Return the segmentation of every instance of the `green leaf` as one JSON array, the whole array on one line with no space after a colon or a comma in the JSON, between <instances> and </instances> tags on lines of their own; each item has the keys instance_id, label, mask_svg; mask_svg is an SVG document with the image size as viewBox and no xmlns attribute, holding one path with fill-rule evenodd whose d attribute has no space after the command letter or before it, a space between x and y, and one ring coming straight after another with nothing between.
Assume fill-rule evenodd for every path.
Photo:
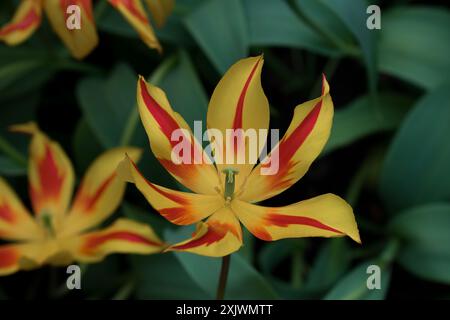
<instances>
[{"instance_id":1,"label":"green leaf","mask_svg":"<svg viewBox=\"0 0 450 320\"><path fill-rule=\"evenodd\" d=\"M77 96L79 104L88 123L104 147L109 148L119 145L121 137L126 125L124 119L128 119L129 115L136 106L135 87L136 87L137 75L127 66L122 64L116 66L112 71L109 77L105 79L98 77L89 77L81 81L77 88Z\"/></svg>"},{"instance_id":2,"label":"green leaf","mask_svg":"<svg viewBox=\"0 0 450 320\"><path fill-rule=\"evenodd\" d=\"M385 13L382 18L382 28L379 47L379 61L381 71L391 74L429 90L435 88L450 78L450 60L447 55L450 50L448 30L450 30L450 13L444 9L417 6L415 7L399 7Z\"/></svg>"},{"instance_id":3,"label":"green leaf","mask_svg":"<svg viewBox=\"0 0 450 320\"><path fill-rule=\"evenodd\" d=\"M367 268L371 265L379 265L378 261L374 260L372 261L364 262L356 267L340 280L334 288L325 296L324 300L381 300L385 298L389 285L391 274L391 270L390 266L384 266L380 265L381 277L381 288L369 290L367 286L367 279L371 275L367 273Z\"/></svg>"},{"instance_id":4,"label":"green leaf","mask_svg":"<svg viewBox=\"0 0 450 320\"><path fill-rule=\"evenodd\" d=\"M264 243L258 255L258 261L261 268L264 273L268 275L284 260L288 258L293 251L295 247L295 242L291 239L285 239L278 241Z\"/></svg>"},{"instance_id":5,"label":"green leaf","mask_svg":"<svg viewBox=\"0 0 450 320\"><path fill-rule=\"evenodd\" d=\"M344 108L336 110L331 134L328 142L323 153L327 153L350 144L369 135L395 129L401 122L411 103L410 99L402 95L391 93L383 93L378 96L378 109L373 108L370 97L367 95L357 98Z\"/></svg>"},{"instance_id":6,"label":"green leaf","mask_svg":"<svg viewBox=\"0 0 450 320\"><path fill-rule=\"evenodd\" d=\"M369 83L369 87L372 93L374 93L376 89L377 79L377 62L378 64L377 37L378 31L368 29L366 23L368 16L366 12L368 5L365 0L320 0L320 2L327 6L340 18L342 22L354 36L360 47L363 55L363 59L366 65Z\"/></svg>"},{"instance_id":7,"label":"green leaf","mask_svg":"<svg viewBox=\"0 0 450 320\"><path fill-rule=\"evenodd\" d=\"M230 299L276 299L277 295L263 276L256 271L252 266L247 263L245 259L238 254L231 255L230 269L226 289L225 298ZM221 266L221 259L202 256L189 253L175 252L174 254L185 270L197 284L200 287L208 294L209 299L215 298ZM191 233L188 227L174 231L166 231L166 238L171 243L175 243L176 241L188 238Z\"/></svg>"},{"instance_id":8,"label":"green leaf","mask_svg":"<svg viewBox=\"0 0 450 320\"><path fill-rule=\"evenodd\" d=\"M14 161L9 158L5 157L7 156L0 155L0 175L5 176L20 176L25 175L27 174L27 170L26 166L23 166Z\"/></svg>"},{"instance_id":9,"label":"green leaf","mask_svg":"<svg viewBox=\"0 0 450 320\"><path fill-rule=\"evenodd\" d=\"M430 202L450 199L450 145L448 141L450 134L450 86L446 85L431 92L421 99L407 116L389 148L382 171L379 191L385 203L392 213L397 212L402 209Z\"/></svg>"},{"instance_id":10,"label":"green leaf","mask_svg":"<svg viewBox=\"0 0 450 320\"><path fill-rule=\"evenodd\" d=\"M74 154L74 158L77 170L81 174L85 173L89 166L95 159L104 149L96 138L96 137L86 120L83 117L78 123L76 127L72 142Z\"/></svg>"},{"instance_id":11,"label":"green leaf","mask_svg":"<svg viewBox=\"0 0 450 320\"><path fill-rule=\"evenodd\" d=\"M330 239L320 251L317 256L314 262L306 280L305 287L310 290L320 290L318 291L326 290L342 276L349 266L350 260L350 251L346 241L346 239Z\"/></svg>"},{"instance_id":12,"label":"green leaf","mask_svg":"<svg viewBox=\"0 0 450 320\"><path fill-rule=\"evenodd\" d=\"M328 42L303 21L299 19L285 1L273 0L248 0L244 2L248 21L249 35L249 41L252 46L279 46L299 48L304 48L319 53L329 55L338 55L338 51Z\"/></svg>"},{"instance_id":13,"label":"green leaf","mask_svg":"<svg viewBox=\"0 0 450 320\"><path fill-rule=\"evenodd\" d=\"M225 73L228 68L238 60L247 56L249 48L248 30L243 6L240 0L229 0L225 1L219 0L209 0L203 2L194 10L189 13L184 19L185 25L190 33L212 63L221 74Z\"/></svg>"},{"instance_id":14,"label":"green leaf","mask_svg":"<svg viewBox=\"0 0 450 320\"><path fill-rule=\"evenodd\" d=\"M395 217L391 222L389 226L390 232L403 240L403 246L398 257L398 261L405 269L419 277L440 282L450 284L450 203L433 203L408 209Z\"/></svg>"},{"instance_id":15,"label":"green leaf","mask_svg":"<svg viewBox=\"0 0 450 320\"><path fill-rule=\"evenodd\" d=\"M132 256L131 260L133 264L133 272L135 276L137 285L136 290L137 298L142 299L206 299L209 297L206 293L190 276L186 271L178 259L177 260L171 252L166 254L160 254L145 256Z\"/></svg>"}]
</instances>

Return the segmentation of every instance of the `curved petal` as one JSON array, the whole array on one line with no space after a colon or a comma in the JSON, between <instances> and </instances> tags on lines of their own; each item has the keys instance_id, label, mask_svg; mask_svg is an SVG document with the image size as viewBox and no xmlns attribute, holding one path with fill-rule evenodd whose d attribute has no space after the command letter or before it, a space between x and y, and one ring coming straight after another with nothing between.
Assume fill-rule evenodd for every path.
<instances>
[{"instance_id":1,"label":"curved petal","mask_svg":"<svg viewBox=\"0 0 450 320\"><path fill-rule=\"evenodd\" d=\"M271 152L259 165L254 168L247 181L239 198L244 201L255 202L270 198L278 194L287 189L301 178L307 171L312 163L320 153L327 142L331 129L334 110L333 109L333 103L329 91L329 86L324 75L323 77L322 95L318 98L307 102L300 105L295 108L293 119L284 136Z\"/></svg>"},{"instance_id":2,"label":"curved petal","mask_svg":"<svg viewBox=\"0 0 450 320\"><path fill-rule=\"evenodd\" d=\"M236 214L240 220L252 234L261 239L267 241L271 241L286 238L309 237L337 237L347 235L355 241L361 243L357 226L352 208L344 200L337 196L332 194L323 195L283 207L265 207L252 204L237 200L232 202L232 209Z\"/></svg>"},{"instance_id":3,"label":"curved petal","mask_svg":"<svg viewBox=\"0 0 450 320\"><path fill-rule=\"evenodd\" d=\"M10 240L25 240L42 239L45 235L44 231L39 226L31 216L15 193L4 180L0 177L0 238Z\"/></svg>"},{"instance_id":4,"label":"curved petal","mask_svg":"<svg viewBox=\"0 0 450 320\"><path fill-rule=\"evenodd\" d=\"M147 133L152 151L161 163L177 180L188 188L197 193L208 194L217 194L215 188L221 185L219 180L216 169L213 164L207 162L207 157L189 128L180 115L174 112L170 105L164 92L159 88L147 83L141 76L138 81L137 96L138 103L141 120ZM181 146L182 147L180 152L175 151Z\"/></svg>"},{"instance_id":5,"label":"curved petal","mask_svg":"<svg viewBox=\"0 0 450 320\"><path fill-rule=\"evenodd\" d=\"M261 85L261 72L264 59L260 56L241 60L233 65L225 74L218 84L214 91L209 104L207 118L207 126L209 130L210 140L214 141L214 155L219 173L226 168L232 168L239 171L236 177L236 191L240 187L256 163L260 153L266 142L267 132L269 125L269 105ZM221 133L221 138L211 137L211 129L218 129Z\"/></svg>"},{"instance_id":6,"label":"curved petal","mask_svg":"<svg viewBox=\"0 0 450 320\"><path fill-rule=\"evenodd\" d=\"M114 224L107 228L102 230L89 233L76 237L68 238L64 245L65 250L69 251L75 260L82 262L96 262L102 260L107 254L118 253L151 254L152 253L161 252L165 246L163 242L159 239L152 229L148 225L125 219L119 219Z\"/></svg>"},{"instance_id":7,"label":"curved petal","mask_svg":"<svg viewBox=\"0 0 450 320\"><path fill-rule=\"evenodd\" d=\"M59 144L51 140L43 133L38 128L33 122L27 124L11 126L11 130L13 131L31 134L32 138L30 145L30 160L28 173L29 179L29 191L33 209L35 214L42 219L49 219L55 232L60 226L63 218L66 213L72 195L74 180L74 174L71 162Z\"/></svg>"},{"instance_id":8,"label":"curved petal","mask_svg":"<svg viewBox=\"0 0 450 320\"><path fill-rule=\"evenodd\" d=\"M174 8L175 4L175 0L146 0L147 5L154 19L156 24L158 27L162 27L165 23L168 17L172 12Z\"/></svg>"},{"instance_id":9,"label":"curved petal","mask_svg":"<svg viewBox=\"0 0 450 320\"><path fill-rule=\"evenodd\" d=\"M81 59L88 55L98 44L98 37L94 19L91 0L53 0L51 1L44 1L44 7L48 18L51 24L53 29L64 43L74 57L78 59ZM75 10L68 10L71 5L78 6L79 12ZM79 18L80 23L77 25L76 18ZM72 29L68 28L68 23L70 23Z\"/></svg>"},{"instance_id":10,"label":"curved petal","mask_svg":"<svg viewBox=\"0 0 450 320\"><path fill-rule=\"evenodd\" d=\"M183 251L211 257L220 257L228 255L238 250L242 245L242 230L238 220L236 218L232 211L228 207L224 207L215 213L205 222L200 222L197 226L197 228L192 238L169 247L166 251Z\"/></svg>"},{"instance_id":11,"label":"curved petal","mask_svg":"<svg viewBox=\"0 0 450 320\"><path fill-rule=\"evenodd\" d=\"M197 222L209 216L224 206L224 200L218 195L204 195L182 192L173 190L159 186L150 182L144 178L133 161L127 156L120 165L118 171L124 180L134 183L150 204L165 218L171 222L178 225L189 225Z\"/></svg>"},{"instance_id":12,"label":"curved petal","mask_svg":"<svg viewBox=\"0 0 450 320\"><path fill-rule=\"evenodd\" d=\"M143 6L140 0L108 0L111 5L119 11L130 24L138 33L141 38L147 46L151 48L156 49L160 52L162 52L162 48L160 44L148 19L147 15Z\"/></svg>"},{"instance_id":13,"label":"curved petal","mask_svg":"<svg viewBox=\"0 0 450 320\"><path fill-rule=\"evenodd\" d=\"M136 161L141 157L141 150L137 148L125 147L120 147L109 150L98 157L89 168L81 182L69 213L64 220L63 225L60 231L60 235L72 235L96 226L109 217L117 208L121 203L125 190L125 182L117 176L116 170L118 165L123 158L127 154Z\"/></svg>"},{"instance_id":14,"label":"curved petal","mask_svg":"<svg viewBox=\"0 0 450 320\"><path fill-rule=\"evenodd\" d=\"M22 0L20 4L11 21L5 25L0 29L0 40L2 40L9 45L16 45L21 43L30 37L41 23L42 9L40 1L34 0Z\"/></svg>"},{"instance_id":15,"label":"curved petal","mask_svg":"<svg viewBox=\"0 0 450 320\"><path fill-rule=\"evenodd\" d=\"M31 242L23 244L18 244L4 245L0 246L0 276L8 275L16 272L20 270L30 270L39 267L45 263L49 257L57 253L59 249L55 241L41 241L39 242Z\"/></svg>"}]
</instances>

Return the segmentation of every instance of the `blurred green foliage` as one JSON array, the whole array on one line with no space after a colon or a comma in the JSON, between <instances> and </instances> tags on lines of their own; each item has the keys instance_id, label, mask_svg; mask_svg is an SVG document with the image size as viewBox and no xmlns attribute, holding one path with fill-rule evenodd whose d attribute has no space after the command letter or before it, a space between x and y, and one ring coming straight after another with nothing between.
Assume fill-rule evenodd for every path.
<instances>
[{"instance_id":1,"label":"blurred green foliage","mask_svg":"<svg viewBox=\"0 0 450 320\"><path fill-rule=\"evenodd\" d=\"M332 134L323 154L306 177L289 192L280 196L285 204L325 192L334 192L346 198L354 207L363 243L360 247L345 239L292 239L266 244L246 234L245 248L233 256L226 299L376 299L408 297L450 298L450 11L430 1L374 1L381 6L381 30L368 30L366 24L368 3L362 0L177 0L175 11L166 25L156 32L164 47L162 56L148 49L118 13L108 7L95 11L101 44L92 55L80 62L73 60L45 23L31 39L18 47L0 46L0 173L26 194L26 141L7 132L7 125L34 119L69 152L78 172L82 172L97 154L111 147L129 144L144 147L145 153L139 167L150 180L168 187L179 187L149 151L148 142L137 113L135 96L137 75L142 74L164 89L176 110L192 125L194 120L205 120L209 96L220 77L235 60L264 52L266 64L263 73L263 86L271 104L272 126L286 129L296 105L318 94L320 75L323 71L329 79L336 109ZM120 257L113 256L98 264L85 267L82 293L60 292L49 284L49 267L0 279L0 298L33 297L36 283L47 290L49 297L175 299L214 298L221 261L188 254L170 253L164 255ZM193 230L175 227L158 216L135 190L130 189L119 213L150 224L167 240L180 238ZM382 271L382 290L367 290L367 265L378 264ZM1 1L0 23L12 16L15 1ZM59 280L63 284L65 272L59 271Z\"/></svg>"}]
</instances>

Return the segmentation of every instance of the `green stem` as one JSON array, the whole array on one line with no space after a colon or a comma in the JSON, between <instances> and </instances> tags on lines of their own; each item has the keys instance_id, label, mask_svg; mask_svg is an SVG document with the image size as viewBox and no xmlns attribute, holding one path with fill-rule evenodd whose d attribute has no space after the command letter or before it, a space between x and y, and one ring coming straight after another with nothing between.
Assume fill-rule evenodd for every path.
<instances>
[{"instance_id":1,"label":"green stem","mask_svg":"<svg viewBox=\"0 0 450 320\"><path fill-rule=\"evenodd\" d=\"M295 248L293 253L292 254L291 276L291 277L293 288L299 289L301 287L302 283L302 271L303 267L302 250L299 249L301 248Z\"/></svg>"},{"instance_id":2,"label":"green stem","mask_svg":"<svg viewBox=\"0 0 450 320\"><path fill-rule=\"evenodd\" d=\"M231 255L227 255L222 258L222 263L220 275L218 288L217 291L217 300L222 300L224 299L226 286L229 270L230 260Z\"/></svg>"},{"instance_id":3,"label":"green stem","mask_svg":"<svg viewBox=\"0 0 450 320\"><path fill-rule=\"evenodd\" d=\"M11 159L13 160L18 164L24 167L27 167L27 159L17 150L5 139L1 136L0 137L0 150Z\"/></svg>"},{"instance_id":4,"label":"green stem","mask_svg":"<svg viewBox=\"0 0 450 320\"><path fill-rule=\"evenodd\" d=\"M131 279L125 282L125 283L113 297L112 299L115 300L124 300L130 297L133 292L135 288L135 285L136 283L134 279Z\"/></svg>"},{"instance_id":5,"label":"green stem","mask_svg":"<svg viewBox=\"0 0 450 320\"><path fill-rule=\"evenodd\" d=\"M128 119L122 135L120 141L120 145L125 146L130 144L137 126L139 119L138 107L135 105ZM149 82L154 85L158 85L167 74L169 71L175 64L178 60L178 55L173 55L162 62L158 68L154 72L150 77Z\"/></svg>"}]
</instances>

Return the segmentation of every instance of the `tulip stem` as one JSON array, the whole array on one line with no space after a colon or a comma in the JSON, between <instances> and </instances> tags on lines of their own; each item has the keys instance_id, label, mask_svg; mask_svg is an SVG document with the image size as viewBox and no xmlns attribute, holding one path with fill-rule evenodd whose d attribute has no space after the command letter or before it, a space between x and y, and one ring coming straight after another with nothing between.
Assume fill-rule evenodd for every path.
<instances>
[{"instance_id":1,"label":"tulip stem","mask_svg":"<svg viewBox=\"0 0 450 320\"><path fill-rule=\"evenodd\" d=\"M231 255L227 255L222 258L222 263L220 275L218 288L217 291L217 300L223 300L224 298L227 280L229 271L230 259Z\"/></svg>"}]
</instances>

